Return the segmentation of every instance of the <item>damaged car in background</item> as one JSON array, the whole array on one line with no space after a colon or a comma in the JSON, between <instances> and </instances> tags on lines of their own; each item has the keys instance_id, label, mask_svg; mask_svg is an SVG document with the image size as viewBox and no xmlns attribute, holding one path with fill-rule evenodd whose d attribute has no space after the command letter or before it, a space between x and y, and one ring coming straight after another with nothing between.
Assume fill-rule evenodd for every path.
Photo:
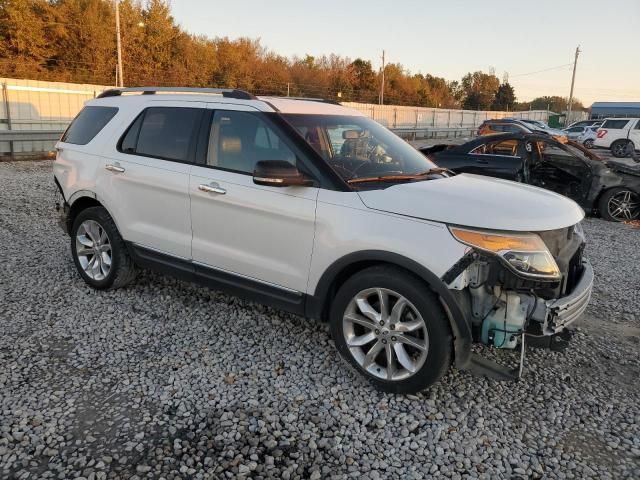
<instances>
[{"instance_id":1,"label":"damaged car in background","mask_svg":"<svg viewBox=\"0 0 640 480\"><path fill-rule=\"evenodd\" d=\"M587 213L598 214L603 218L612 221L628 221L640 218L640 164L632 160L625 161L609 160L605 161L581 145L570 141L563 142L542 134L530 133L509 133L483 136L461 145L439 145L419 149L422 153L440 166L458 173L471 173L496 177L528 184L554 191L575 200Z\"/></svg>"}]
</instances>

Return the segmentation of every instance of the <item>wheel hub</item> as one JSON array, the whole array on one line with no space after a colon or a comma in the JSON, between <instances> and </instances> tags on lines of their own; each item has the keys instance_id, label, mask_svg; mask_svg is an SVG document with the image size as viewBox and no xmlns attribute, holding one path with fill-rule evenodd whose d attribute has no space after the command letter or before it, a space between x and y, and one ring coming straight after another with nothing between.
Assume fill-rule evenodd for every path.
<instances>
[{"instance_id":1,"label":"wheel hub","mask_svg":"<svg viewBox=\"0 0 640 480\"><path fill-rule=\"evenodd\" d=\"M103 227L97 222L93 220L86 220L79 227L76 234L76 255L79 263L86 275L91 279L100 281L106 278L110 272L112 260L112 251L109 237Z\"/></svg>"},{"instance_id":2,"label":"wheel hub","mask_svg":"<svg viewBox=\"0 0 640 480\"><path fill-rule=\"evenodd\" d=\"M638 217L639 207L640 203L638 202L637 195L630 191L621 191L610 198L608 206L609 214L612 217L618 220L632 220Z\"/></svg>"},{"instance_id":3,"label":"wheel hub","mask_svg":"<svg viewBox=\"0 0 640 480\"><path fill-rule=\"evenodd\" d=\"M371 374L382 379L394 381L406 379L416 373L425 362L428 351L428 334L425 322L414 305L403 296L391 290L382 288L370 288L360 292L351 300L343 316L343 331L348 348L353 357L361 367Z\"/></svg>"}]
</instances>

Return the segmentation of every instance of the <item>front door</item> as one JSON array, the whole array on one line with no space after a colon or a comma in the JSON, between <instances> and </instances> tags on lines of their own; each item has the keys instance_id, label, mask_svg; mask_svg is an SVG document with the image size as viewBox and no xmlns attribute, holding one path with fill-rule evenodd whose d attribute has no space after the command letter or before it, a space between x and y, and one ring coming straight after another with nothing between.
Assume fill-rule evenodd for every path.
<instances>
[{"instance_id":1,"label":"front door","mask_svg":"<svg viewBox=\"0 0 640 480\"><path fill-rule=\"evenodd\" d=\"M587 163L571 150L571 148L553 141L545 141L528 142L527 149L530 153L528 160L530 171L530 184L544 188L566 196L583 205L590 190L593 177L591 170Z\"/></svg>"},{"instance_id":2,"label":"front door","mask_svg":"<svg viewBox=\"0 0 640 480\"><path fill-rule=\"evenodd\" d=\"M256 162L262 160L286 160L300 167L300 155L264 114L249 107L233 106L234 110L223 110L224 106L217 104L210 107L214 109L211 121L206 164L193 167L190 180L191 210L193 239L192 244L193 259L196 264L252 281L258 281L273 287L302 292L306 290L315 230L315 213L318 187L273 187L254 184L252 175Z\"/></svg>"}]
</instances>

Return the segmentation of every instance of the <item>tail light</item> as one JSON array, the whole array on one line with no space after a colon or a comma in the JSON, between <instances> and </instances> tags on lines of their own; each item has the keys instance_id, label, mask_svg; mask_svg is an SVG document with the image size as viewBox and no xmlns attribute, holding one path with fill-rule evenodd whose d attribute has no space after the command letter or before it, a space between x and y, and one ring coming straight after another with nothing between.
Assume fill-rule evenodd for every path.
<instances>
[{"instance_id":1,"label":"tail light","mask_svg":"<svg viewBox=\"0 0 640 480\"><path fill-rule=\"evenodd\" d=\"M597 132L597 138L603 138L608 132L607 130L599 129Z\"/></svg>"}]
</instances>

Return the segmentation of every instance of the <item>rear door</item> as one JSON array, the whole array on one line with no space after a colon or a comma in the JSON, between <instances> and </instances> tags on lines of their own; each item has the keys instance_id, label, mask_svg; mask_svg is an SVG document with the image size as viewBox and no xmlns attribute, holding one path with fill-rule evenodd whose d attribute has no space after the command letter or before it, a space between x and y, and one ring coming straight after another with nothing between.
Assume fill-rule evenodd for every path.
<instances>
[{"instance_id":1,"label":"rear door","mask_svg":"<svg viewBox=\"0 0 640 480\"><path fill-rule=\"evenodd\" d=\"M638 119L629 131L629 136L628 138L634 143L634 147L636 150L640 150L640 119Z\"/></svg>"},{"instance_id":2,"label":"rear door","mask_svg":"<svg viewBox=\"0 0 640 480\"><path fill-rule=\"evenodd\" d=\"M523 163L523 159L520 150L520 142L514 139L491 142L478 146L466 155L467 160L465 164L453 169L456 171L490 176L512 180L520 180L519 173L522 169Z\"/></svg>"},{"instance_id":3,"label":"rear door","mask_svg":"<svg viewBox=\"0 0 640 480\"><path fill-rule=\"evenodd\" d=\"M256 162L262 160L284 160L299 166L300 154L266 115L250 107L210 104L213 111L209 128L209 138L205 164L193 167L189 188L190 193L193 239L192 245L193 259L204 275L210 274L215 281L232 274L234 278L294 292L306 292L315 228L315 213L318 188L305 186L293 187L273 187L254 184L252 175Z\"/></svg>"},{"instance_id":4,"label":"rear door","mask_svg":"<svg viewBox=\"0 0 640 480\"><path fill-rule=\"evenodd\" d=\"M132 122L122 137L114 139L105 157L103 165L106 175L102 176L102 192L121 233L126 240L176 257L191 258L191 229L189 187L189 175L194 156L196 137L206 105L198 102L164 102L160 103L152 102Z\"/></svg>"}]
</instances>

